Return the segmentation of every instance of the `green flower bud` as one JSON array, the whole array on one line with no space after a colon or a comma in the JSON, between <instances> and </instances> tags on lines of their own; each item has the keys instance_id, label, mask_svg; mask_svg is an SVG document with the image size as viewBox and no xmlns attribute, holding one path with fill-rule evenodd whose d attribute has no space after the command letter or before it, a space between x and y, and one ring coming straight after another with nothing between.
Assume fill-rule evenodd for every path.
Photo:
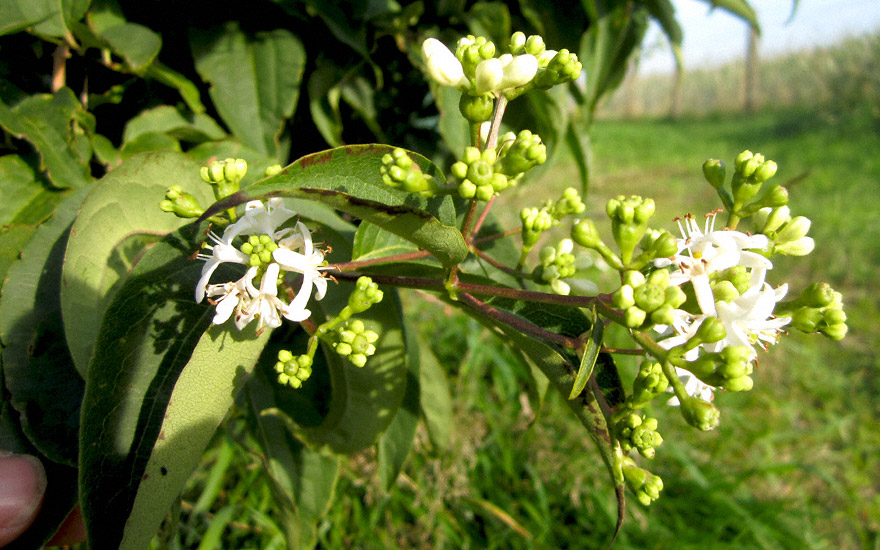
<instances>
[{"instance_id":1,"label":"green flower bud","mask_svg":"<svg viewBox=\"0 0 880 550\"><path fill-rule=\"evenodd\" d=\"M717 427L720 422L720 411L711 403L695 397L687 397L681 403L680 409L685 421L690 425L702 431L709 431Z\"/></svg>"},{"instance_id":2,"label":"green flower bud","mask_svg":"<svg viewBox=\"0 0 880 550\"><path fill-rule=\"evenodd\" d=\"M678 308L687 301L687 297L684 291L678 286L669 286L664 290L665 298L665 304L670 306L673 308Z\"/></svg>"},{"instance_id":3,"label":"green flower bud","mask_svg":"<svg viewBox=\"0 0 880 550\"><path fill-rule=\"evenodd\" d=\"M460 113L471 123L481 123L491 119L494 109L494 97L489 93L485 93L475 96L470 95L463 92L459 104Z\"/></svg>"},{"instance_id":4,"label":"green flower bud","mask_svg":"<svg viewBox=\"0 0 880 550\"><path fill-rule=\"evenodd\" d=\"M819 330L832 340L837 341L842 340L848 332L848 326L845 324L837 324L833 325L828 325Z\"/></svg>"},{"instance_id":5,"label":"green flower bud","mask_svg":"<svg viewBox=\"0 0 880 550\"><path fill-rule=\"evenodd\" d=\"M522 31L518 31L513 33L510 39L509 44L509 48L512 54L518 54L525 53L526 36Z\"/></svg>"},{"instance_id":6,"label":"green flower bud","mask_svg":"<svg viewBox=\"0 0 880 550\"><path fill-rule=\"evenodd\" d=\"M625 321L625 325L630 328L637 328L643 325L647 317L647 313L636 306L633 306L626 309L624 313Z\"/></svg>"},{"instance_id":7,"label":"green flower bud","mask_svg":"<svg viewBox=\"0 0 880 550\"><path fill-rule=\"evenodd\" d=\"M544 41L542 37L538 35L532 35L528 37L525 43L525 52L534 56L539 56L546 48Z\"/></svg>"},{"instance_id":8,"label":"green flower bud","mask_svg":"<svg viewBox=\"0 0 880 550\"><path fill-rule=\"evenodd\" d=\"M468 165L465 163L460 161L453 164L450 169L451 172L457 179L462 180L466 178L467 176Z\"/></svg>"},{"instance_id":9,"label":"green flower bud","mask_svg":"<svg viewBox=\"0 0 880 550\"><path fill-rule=\"evenodd\" d=\"M812 333L817 331L821 322L823 321L823 314L821 310L817 308L805 307L800 307L791 314L792 319L790 326L806 333Z\"/></svg>"},{"instance_id":10,"label":"green flower bud","mask_svg":"<svg viewBox=\"0 0 880 550\"><path fill-rule=\"evenodd\" d=\"M739 298L740 294L731 281L720 281L712 286L712 291L716 301L731 302Z\"/></svg>"},{"instance_id":11,"label":"green flower bud","mask_svg":"<svg viewBox=\"0 0 880 550\"><path fill-rule=\"evenodd\" d=\"M663 304L662 306L651 312L650 319L652 323L660 325L671 325L675 322L674 307L668 304Z\"/></svg>"},{"instance_id":12,"label":"green flower bud","mask_svg":"<svg viewBox=\"0 0 880 550\"><path fill-rule=\"evenodd\" d=\"M726 331L723 322L716 317L707 317L699 326L692 340L696 339L701 343L712 343L720 341L726 337Z\"/></svg>"},{"instance_id":13,"label":"green flower bud","mask_svg":"<svg viewBox=\"0 0 880 550\"><path fill-rule=\"evenodd\" d=\"M265 169L264 174L267 178L278 174L283 171L283 167L279 164L275 164L269 166Z\"/></svg>"},{"instance_id":14,"label":"green flower bud","mask_svg":"<svg viewBox=\"0 0 880 550\"><path fill-rule=\"evenodd\" d=\"M713 187L717 189L723 186L726 176L726 167L723 161L716 159L708 159L703 165L703 173L705 178Z\"/></svg>"},{"instance_id":15,"label":"green flower bud","mask_svg":"<svg viewBox=\"0 0 880 550\"><path fill-rule=\"evenodd\" d=\"M586 248L595 248L603 244L596 227L593 221L587 217L576 221L572 226L571 235L573 241Z\"/></svg>"},{"instance_id":16,"label":"green flower bud","mask_svg":"<svg viewBox=\"0 0 880 550\"><path fill-rule=\"evenodd\" d=\"M767 180L771 178L776 174L777 169L777 165L773 160L768 160L759 165L755 171L754 176L757 181L762 183Z\"/></svg>"},{"instance_id":17,"label":"green flower bud","mask_svg":"<svg viewBox=\"0 0 880 550\"><path fill-rule=\"evenodd\" d=\"M486 201L490 200L495 193L495 191L491 184L486 185L477 186L476 191L474 198L481 201Z\"/></svg>"},{"instance_id":18,"label":"green flower bud","mask_svg":"<svg viewBox=\"0 0 880 550\"><path fill-rule=\"evenodd\" d=\"M640 272L636 270L628 270L623 273L622 278L622 283L630 286L634 288L644 285L647 281L646 277Z\"/></svg>"},{"instance_id":19,"label":"green flower bud","mask_svg":"<svg viewBox=\"0 0 880 550\"><path fill-rule=\"evenodd\" d=\"M815 241L809 237L803 237L799 239L781 244L776 245L772 250L776 253L793 256L805 256L811 253L815 247Z\"/></svg>"},{"instance_id":20,"label":"green flower bud","mask_svg":"<svg viewBox=\"0 0 880 550\"><path fill-rule=\"evenodd\" d=\"M470 180L464 179L466 180L461 181L458 188L458 192L461 197L466 199L470 199L474 198L476 194L477 188Z\"/></svg>"},{"instance_id":21,"label":"green flower bud","mask_svg":"<svg viewBox=\"0 0 880 550\"><path fill-rule=\"evenodd\" d=\"M792 219L787 223L785 225L777 235L776 240L777 243L785 243L798 240L806 236L811 226L811 222L807 217L799 216Z\"/></svg>"},{"instance_id":22,"label":"green flower bud","mask_svg":"<svg viewBox=\"0 0 880 550\"><path fill-rule=\"evenodd\" d=\"M835 300L835 292L831 286L826 283L812 283L802 292L800 299L806 306L819 308L830 306Z\"/></svg>"},{"instance_id":23,"label":"green flower bud","mask_svg":"<svg viewBox=\"0 0 880 550\"><path fill-rule=\"evenodd\" d=\"M369 277L363 276L357 280L355 290L349 295L348 302L348 307L353 314L360 313L367 310L373 305L380 302L383 298L383 293L373 281Z\"/></svg>"},{"instance_id":24,"label":"green flower bud","mask_svg":"<svg viewBox=\"0 0 880 550\"><path fill-rule=\"evenodd\" d=\"M730 391L735 392L750 391L754 385L753 379L749 376L743 376L741 377L727 380L724 384L724 388Z\"/></svg>"},{"instance_id":25,"label":"green flower bud","mask_svg":"<svg viewBox=\"0 0 880 550\"><path fill-rule=\"evenodd\" d=\"M648 313L655 311L663 305L665 301L665 296L664 289L653 284L648 283L640 286L634 289L634 298L637 306L641 309Z\"/></svg>"},{"instance_id":26,"label":"green flower bud","mask_svg":"<svg viewBox=\"0 0 880 550\"><path fill-rule=\"evenodd\" d=\"M612 303L616 308L624 310L629 308L635 305L634 294L634 290L632 286L625 284L612 294Z\"/></svg>"},{"instance_id":27,"label":"green flower bud","mask_svg":"<svg viewBox=\"0 0 880 550\"><path fill-rule=\"evenodd\" d=\"M735 160L735 164L736 170L741 172L744 164L755 155L749 150L745 150L738 155Z\"/></svg>"}]
</instances>

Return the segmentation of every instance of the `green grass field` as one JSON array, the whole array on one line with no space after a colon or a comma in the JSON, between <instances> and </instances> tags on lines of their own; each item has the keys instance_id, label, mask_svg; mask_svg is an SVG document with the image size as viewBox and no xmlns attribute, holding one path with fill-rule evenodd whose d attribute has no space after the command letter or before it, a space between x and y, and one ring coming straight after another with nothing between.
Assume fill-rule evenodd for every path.
<instances>
[{"instance_id":1,"label":"green grass field","mask_svg":"<svg viewBox=\"0 0 880 550\"><path fill-rule=\"evenodd\" d=\"M880 274L880 248L876 218L880 210L880 138L870 123L826 121L807 111L744 116L734 115L705 120L598 122L594 134L597 175L587 213L599 219L608 198L619 193L652 196L658 201L658 219L674 229L673 217L690 212L698 215L718 206L699 169L706 157L731 159L746 147L779 162L778 182L792 182L792 213L810 216L817 250L810 257L776 263L771 283L791 282L794 293L813 280L827 281L844 293L851 334L841 343L793 334L761 358L752 392L717 396L723 419L720 429L704 434L686 426L674 408L654 407L665 441L649 467L664 479L664 493L649 509L631 500L616 549L780 549L880 549L880 381L875 344L880 338L880 299L875 282ZM528 374L510 351L478 325L420 294L405 294L419 327L447 371L454 402L455 420L449 449L431 449L423 432L391 494L381 491L371 451L347 459L334 503L319 528L319 548L430 548L435 549L532 548L606 548L613 530L615 507L604 468L588 437L557 395L550 395L541 409L529 399ZM184 500L181 529L171 548L284 548L259 458L249 450L233 417L192 481ZM563 163L541 183L561 190L573 180L574 168Z\"/></svg>"}]
</instances>

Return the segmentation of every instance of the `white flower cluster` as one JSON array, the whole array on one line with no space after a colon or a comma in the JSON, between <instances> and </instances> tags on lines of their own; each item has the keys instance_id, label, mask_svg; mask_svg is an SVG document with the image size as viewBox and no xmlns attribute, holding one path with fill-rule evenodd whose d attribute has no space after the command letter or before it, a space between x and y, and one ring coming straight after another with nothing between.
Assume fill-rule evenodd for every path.
<instances>
[{"instance_id":1,"label":"white flower cluster","mask_svg":"<svg viewBox=\"0 0 880 550\"><path fill-rule=\"evenodd\" d=\"M533 79L539 67L539 59L531 54L512 55L507 54L482 60L476 66L473 81L466 76L463 65L451 50L437 39L429 38L422 43L422 52L430 77L440 85L464 89L472 89L479 95L494 92L499 92L525 85ZM459 40L459 46L472 45L473 41L466 37Z\"/></svg>"},{"instance_id":2,"label":"white flower cluster","mask_svg":"<svg viewBox=\"0 0 880 550\"><path fill-rule=\"evenodd\" d=\"M226 228L221 237L209 232L209 237L213 244L205 246L212 254L199 254L198 258L205 261L200 279L195 290L195 302L200 302L207 296L217 309L212 323L219 325L227 321L233 313L236 327L240 330L255 319L259 319L259 327L275 328L281 325L281 317L297 322L307 319L312 313L306 308L314 286L316 299L321 300L326 292L327 282L320 272L324 265L324 252L314 247L310 231L302 222L297 221L294 227L277 229L297 214L283 206L282 198L271 198L265 205L260 201L248 201L244 213L237 221ZM209 284L211 276L221 263L235 263L248 266L246 273L239 280L218 284ZM302 277L300 289L288 304L278 297L279 279L282 272L299 273ZM247 254L242 251L248 244L237 248L232 243L236 237L251 235L263 254ZM261 275L259 289L254 284L254 280Z\"/></svg>"},{"instance_id":3,"label":"white flower cluster","mask_svg":"<svg viewBox=\"0 0 880 550\"><path fill-rule=\"evenodd\" d=\"M670 284L681 285L690 282L701 314L692 314L679 309L675 313L676 323L666 329L673 334L659 343L668 349L684 343L694 336L702 322L709 317L715 317L723 323L727 336L718 342L703 344L684 357L690 360L695 359L701 349L707 352L718 352L729 346L744 346L751 350L751 359L756 358L755 344L765 348L767 344L776 343L783 327L791 321L791 317L774 317L773 312L777 303L787 294L788 284L775 289L765 282L766 273L773 267L772 262L760 253L769 250L770 242L765 235L748 235L738 231L714 229L715 213L709 215L702 230L692 216L686 217L680 227L683 236L678 241L678 251L673 257L654 260L655 267L676 266L677 270L670 274ZM713 292L711 275L738 266L746 267L750 281L747 289L731 300L717 298ZM684 369L677 369L690 395L706 400L713 398L711 388Z\"/></svg>"}]
</instances>

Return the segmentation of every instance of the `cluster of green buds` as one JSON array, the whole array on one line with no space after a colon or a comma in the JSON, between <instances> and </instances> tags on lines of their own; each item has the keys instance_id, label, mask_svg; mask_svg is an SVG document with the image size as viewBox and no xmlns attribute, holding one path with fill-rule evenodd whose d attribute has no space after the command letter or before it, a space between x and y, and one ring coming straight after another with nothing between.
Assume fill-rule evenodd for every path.
<instances>
[{"instance_id":1,"label":"cluster of green buds","mask_svg":"<svg viewBox=\"0 0 880 550\"><path fill-rule=\"evenodd\" d=\"M813 283L795 300L788 302L780 303L777 309L779 314L790 315L792 319L790 326L803 332L808 333L820 332L835 341L843 339L848 330L846 323L847 317L843 307L841 293L833 290L827 283Z\"/></svg>"},{"instance_id":2,"label":"cluster of green buds","mask_svg":"<svg viewBox=\"0 0 880 550\"><path fill-rule=\"evenodd\" d=\"M776 174L777 165L774 161L766 159L764 155L746 150L737 156L734 163L735 168L728 185L726 181L727 171L724 162L717 159L710 159L703 164L703 176L716 190L730 216L729 227L735 228L740 219L751 216L763 208L776 209L788 205L788 191L780 185L764 185Z\"/></svg>"},{"instance_id":3,"label":"cluster of green buds","mask_svg":"<svg viewBox=\"0 0 880 550\"><path fill-rule=\"evenodd\" d=\"M562 280L574 276L576 272L575 258L572 252L574 243L569 239L562 239L556 247L548 246L543 248L540 253L541 265L535 269L535 279L549 285L554 293L567 296L571 290L569 285Z\"/></svg>"},{"instance_id":4,"label":"cluster of green buds","mask_svg":"<svg viewBox=\"0 0 880 550\"><path fill-rule=\"evenodd\" d=\"M476 147L467 147L462 159L452 165L451 172L459 180L458 189L459 195L464 198L488 201L493 195L506 189L511 185L510 179L505 174L495 171L495 163L497 159L497 149L487 149L482 152Z\"/></svg>"},{"instance_id":5,"label":"cluster of green buds","mask_svg":"<svg viewBox=\"0 0 880 550\"><path fill-rule=\"evenodd\" d=\"M302 384L311 376L313 359L312 355L306 354L296 356L287 350L281 350L278 354L278 360L274 366L274 369L278 375L277 380L279 384L289 386L295 389L302 387Z\"/></svg>"},{"instance_id":6,"label":"cluster of green buds","mask_svg":"<svg viewBox=\"0 0 880 550\"><path fill-rule=\"evenodd\" d=\"M510 131L501 137L496 161L495 170L511 178L519 178L530 169L545 162L547 158L546 148L539 135L535 134L528 130L523 130L516 134Z\"/></svg>"},{"instance_id":7,"label":"cluster of green buds","mask_svg":"<svg viewBox=\"0 0 880 550\"><path fill-rule=\"evenodd\" d=\"M752 220L759 233L766 235L773 244L772 253L795 256L806 256L815 248L814 240L807 236L812 222L804 216L791 217L789 206L780 206L774 208L768 207L762 208L753 216Z\"/></svg>"},{"instance_id":8,"label":"cluster of green buds","mask_svg":"<svg viewBox=\"0 0 880 550\"><path fill-rule=\"evenodd\" d=\"M612 294L612 303L614 307L623 311L625 325L630 328L639 328L644 330L655 324L670 325L674 322L673 311L685 303L687 297L683 290L678 286L670 284L669 274L667 270L660 269L654 271L647 277L639 271L628 270L623 273L621 287Z\"/></svg>"},{"instance_id":9,"label":"cluster of green buds","mask_svg":"<svg viewBox=\"0 0 880 550\"><path fill-rule=\"evenodd\" d=\"M522 252L520 260L520 266L524 263L526 257L543 233L560 223L565 216L582 213L586 208L576 189L572 188L566 188L560 199L554 202L549 200L540 208L523 208L520 213L522 228L521 232L522 240Z\"/></svg>"},{"instance_id":10,"label":"cluster of green buds","mask_svg":"<svg viewBox=\"0 0 880 550\"><path fill-rule=\"evenodd\" d=\"M335 328L331 334L332 341L331 345L337 354L345 358L356 367L363 367L366 363L368 358L376 352L375 342L380 338L377 332L367 329L362 321L358 319L351 319L342 326Z\"/></svg>"},{"instance_id":11,"label":"cluster of green buds","mask_svg":"<svg viewBox=\"0 0 880 550\"><path fill-rule=\"evenodd\" d=\"M271 236L265 235L250 235L247 240L239 247L240 251L249 257L249 266L264 267L273 261L272 252L278 248L278 244L274 242Z\"/></svg>"},{"instance_id":12,"label":"cluster of green buds","mask_svg":"<svg viewBox=\"0 0 880 550\"><path fill-rule=\"evenodd\" d=\"M239 191L241 181L247 173L248 165L244 159L239 159L227 158L227 159L213 162L209 165L201 168L200 173L201 179L206 183L210 184L213 188L215 196L218 200Z\"/></svg>"},{"instance_id":13,"label":"cluster of green buds","mask_svg":"<svg viewBox=\"0 0 880 550\"><path fill-rule=\"evenodd\" d=\"M649 459L655 457L655 448L662 444L663 439L657 430L658 426L658 419L647 417L642 414L632 411L625 410L622 416L615 425L616 436L624 453L636 449L643 456Z\"/></svg>"},{"instance_id":14,"label":"cluster of green buds","mask_svg":"<svg viewBox=\"0 0 880 550\"><path fill-rule=\"evenodd\" d=\"M521 31L512 35L510 42L511 53L515 55L526 53L535 56L538 61L538 69L532 83L533 87L540 89L547 89L556 85L575 80L580 76L583 68L578 59L577 55L566 49L556 51L547 49L541 35L532 35L527 38Z\"/></svg>"},{"instance_id":15,"label":"cluster of green buds","mask_svg":"<svg viewBox=\"0 0 880 550\"><path fill-rule=\"evenodd\" d=\"M495 97L503 96L508 101L536 87L544 89L576 79L582 71L582 66L576 55L566 50L556 51L546 49L543 38L536 35L527 37L521 32L515 32L511 37L508 45L510 52L499 55L497 46L485 37L469 35L458 40L454 53L437 39L429 38L422 43L422 54L428 74L432 80L443 86L455 87L462 91L460 109L464 117L472 124L488 121L492 116Z\"/></svg>"},{"instance_id":16,"label":"cluster of green buds","mask_svg":"<svg viewBox=\"0 0 880 550\"><path fill-rule=\"evenodd\" d=\"M710 431L715 429L720 423L720 411L714 404L698 397L679 397L681 414L688 424L702 431Z\"/></svg>"},{"instance_id":17,"label":"cluster of green buds","mask_svg":"<svg viewBox=\"0 0 880 550\"><path fill-rule=\"evenodd\" d=\"M608 201L605 211L611 220L612 234L621 255L615 254L601 238L594 222L589 219L581 219L572 228L571 235L575 242L582 246L596 250L610 266L618 270L638 270L643 268L655 259L672 256L678 252L678 240L666 230L652 230L647 225L655 210L654 200L635 196L625 197L621 195ZM635 256L636 246L641 249L639 255Z\"/></svg>"},{"instance_id":18,"label":"cluster of green buds","mask_svg":"<svg viewBox=\"0 0 880 550\"><path fill-rule=\"evenodd\" d=\"M172 213L181 218L198 218L204 211L196 198L192 195L183 191L182 186L175 185L166 190L165 199L160 202L159 206L162 211Z\"/></svg>"},{"instance_id":19,"label":"cluster of green buds","mask_svg":"<svg viewBox=\"0 0 880 550\"><path fill-rule=\"evenodd\" d=\"M633 383L633 391L627 398L626 404L629 409L636 410L643 408L657 396L666 392L669 386L669 382L663 371L661 364L655 361L646 358L640 365Z\"/></svg>"},{"instance_id":20,"label":"cluster of green buds","mask_svg":"<svg viewBox=\"0 0 880 550\"><path fill-rule=\"evenodd\" d=\"M649 506L652 502L658 498L663 488L663 483L661 478L640 467L628 456L624 456L622 467L625 482L630 489L636 496L639 502L645 506Z\"/></svg>"},{"instance_id":21,"label":"cluster of green buds","mask_svg":"<svg viewBox=\"0 0 880 550\"><path fill-rule=\"evenodd\" d=\"M753 381L750 376L753 370L751 354L752 350L745 346L727 346L719 352L702 354L695 360L687 364L687 369L703 381L711 386L720 387L732 392L747 391L753 387Z\"/></svg>"},{"instance_id":22,"label":"cluster of green buds","mask_svg":"<svg viewBox=\"0 0 880 550\"><path fill-rule=\"evenodd\" d=\"M380 170L383 182L391 187L413 193L418 193L424 196L432 196L436 191L436 185L432 177L425 175L404 149L396 148L391 152L383 155Z\"/></svg>"}]
</instances>

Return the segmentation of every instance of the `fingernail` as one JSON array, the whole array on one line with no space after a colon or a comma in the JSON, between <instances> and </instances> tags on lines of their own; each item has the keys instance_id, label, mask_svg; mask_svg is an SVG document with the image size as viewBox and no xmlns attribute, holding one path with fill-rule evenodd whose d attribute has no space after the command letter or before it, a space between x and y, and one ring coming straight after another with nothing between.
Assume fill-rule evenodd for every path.
<instances>
[{"instance_id":1,"label":"fingernail","mask_svg":"<svg viewBox=\"0 0 880 550\"><path fill-rule=\"evenodd\" d=\"M0 456L0 548L16 538L28 528L38 514L45 493L47 480L45 470L41 462L35 457L27 455L18 455L6 454Z\"/></svg>"}]
</instances>

